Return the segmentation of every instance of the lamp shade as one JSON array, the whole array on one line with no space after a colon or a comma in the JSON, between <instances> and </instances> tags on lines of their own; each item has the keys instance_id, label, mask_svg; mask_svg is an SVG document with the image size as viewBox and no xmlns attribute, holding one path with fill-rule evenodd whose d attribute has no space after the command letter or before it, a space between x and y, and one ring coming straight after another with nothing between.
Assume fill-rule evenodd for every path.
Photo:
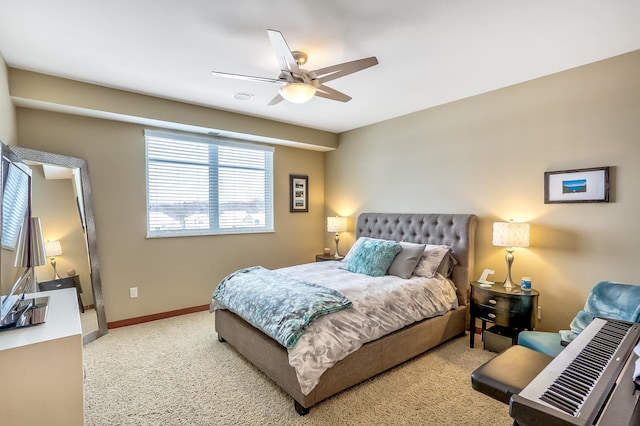
<instances>
[{"instance_id":1,"label":"lamp shade","mask_svg":"<svg viewBox=\"0 0 640 426\"><path fill-rule=\"evenodd\" d=\"M39 266L46 265L45 247L42 232L40 218L38 217L31 217L31 239L32 261L31 266Z\"/></svg>"},{"instance_id":2,"label":"lamp shade","mask_svg":"<svg viewBox=\"0 0 640 426\"><path fill-rule=\"evenodd\" d=\"M333 217L327 217L327 232L337 232L335 233L344 232L347 230L347 217L342 217L337 216Z\"/></svg>"},{"instance_id":3,"label":"lamp shade","mask_svg":"<svg viewBox=\"0 0 640 426\"><path fill-rule=\"evenodd\" d=\"M18 238L18 244L16 248L16 253L15 266L26 267L32 267L46 265L45 249L42 236L40 217L32 217L29 221L28 217L20 230L20 234Z\"/></svg>"},{"instance_id":4,"label":"lamp shade","mask_svg":"<svg viewBox=\"0 0 640 426\"><path fill-rule=\"evenodd\" d=\"M62 254L62 250L61 245L59 241L47 241L45 244L45 250L47 257L57 256Z\"/></svg>"},{"instance_id":5,"label":"lamp shade","mask_svg":"<svg viewBox=\"0 0 640 426\"><path fill-rule=\"evenodd\" d=\"M527 223L505 222L493 222L493 246L516 247L529 247L530 225Z\"/></svg>"},{"instance_id":6,"label":"lamp shade","mask_svg":"<svg viewBox=\"0 0 640 426\"><path fill-rule=\"evenodd\" d=\"M281 87L279 90L280 95L286 100L293 103L303 103L308 101L315 95L316 89L313 85L305 83L290 83Z\"/></svg>"}]
</instances>

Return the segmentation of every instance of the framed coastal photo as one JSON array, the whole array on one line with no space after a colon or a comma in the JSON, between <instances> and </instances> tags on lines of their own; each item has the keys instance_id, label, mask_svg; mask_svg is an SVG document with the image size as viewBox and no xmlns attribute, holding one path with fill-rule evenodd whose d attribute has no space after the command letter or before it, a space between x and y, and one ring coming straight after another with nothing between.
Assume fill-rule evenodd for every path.
<instances>
[{"instance_id":1,"label":"framed coastal photo","mask_svg":"<svg viewBox=\"0 0 640 426\"><path fill-rule=\"evenodd\" d=\"M544 195L546 204L553 203L579 203L602 202L609 202L609 167L598 167L573 170L557 171L544 172Z\"/></svg>"},{"instance_id":2,"label":"framed coastal photo","mask_svg":"<svg viewBox=\"0 0 640 426\"><path fill-rule=\"evenodd\" d=\"M290 212L308 212L308 176L304 175L289 175L290 183Z\"/></svg>"}]
</instances>

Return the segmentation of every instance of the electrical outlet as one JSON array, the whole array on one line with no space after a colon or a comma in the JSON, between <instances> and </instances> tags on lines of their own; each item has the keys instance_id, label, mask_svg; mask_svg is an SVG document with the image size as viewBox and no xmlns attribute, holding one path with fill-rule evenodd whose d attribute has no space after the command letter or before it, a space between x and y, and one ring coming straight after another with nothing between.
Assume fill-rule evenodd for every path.
<instances>
[{"instance_id":1,"label":"electrical outlet","mask_svg":"<svg viewBox=\"0 0 640 426\"><path fill-rule=\"evenodd\" d=\"M138 296L138 289L137 287L133 287L131 288L130 289L130 298L137 298Z\"/></svg>"},{"instance_id":2,"label":"electrical outlet","mask_svg":"<svg viewBox=\"0 0 640 426\"><path fill-rule=\"evenodd\" d=\"M538 306L538 310L537 315L538 320L542 320L542 315L541 306Z\"/></svg>"}]
</instances>

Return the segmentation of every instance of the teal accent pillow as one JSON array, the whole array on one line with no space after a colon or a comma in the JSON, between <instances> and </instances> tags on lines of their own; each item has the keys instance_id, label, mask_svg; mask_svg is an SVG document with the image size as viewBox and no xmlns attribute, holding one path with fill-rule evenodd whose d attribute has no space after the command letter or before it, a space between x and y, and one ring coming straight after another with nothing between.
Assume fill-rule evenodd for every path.
<instances>
[{"instance_id":1,"label":"teal accent pillow","mask_svg":"<svg viewBox=\"0 0 640 426\"><path fill-rule=\"evenodd\" d=\"M397 255L402 251L401 245L392 241L373 239L368 239L362 241L354 251L347 262L341 268L352 272L364 274L376 277L380 276L384 276Z\"/></svg>"}]
</instances>

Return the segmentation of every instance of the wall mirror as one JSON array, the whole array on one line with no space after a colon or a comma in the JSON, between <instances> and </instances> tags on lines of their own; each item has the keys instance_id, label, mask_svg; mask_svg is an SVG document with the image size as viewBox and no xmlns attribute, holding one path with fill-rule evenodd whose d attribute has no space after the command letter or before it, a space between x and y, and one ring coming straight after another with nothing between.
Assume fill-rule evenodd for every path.
<instances>
[{"instance_id":1,"label":"wall mirror","mask_svg":"<svg viewBox=\"0 0 640 426\"><path fill-rule=\"evenodd\" d=\"M32 204L34 209L33 216L40 216L45 241L54 239L60 243L62 253L56 257L57 271L60 277L67 277L75 274L79 279L82 290L81 297L85 309L81 315L84 345L107 333L107 326L101 284L91 186L86 161L82 159L29 149L12 145L11 150L27 164L31 167L33 176L32 185L33 189ZM54 269L48 265L36 268L36 278L39 283L55 279ZM60 216L64 211L68 212L66 223L73 224L50 228L49 223L60 223ZM49 171L59 179L56 187L47 187L49 180L46 176ZM73 196L56 196L56 189L61 187ZM67 253L70 259L75 259L73 263L65 262L65 238L68 243ZM80 236L81 244L76 236Z\"/></svg>"}]
</instances>

